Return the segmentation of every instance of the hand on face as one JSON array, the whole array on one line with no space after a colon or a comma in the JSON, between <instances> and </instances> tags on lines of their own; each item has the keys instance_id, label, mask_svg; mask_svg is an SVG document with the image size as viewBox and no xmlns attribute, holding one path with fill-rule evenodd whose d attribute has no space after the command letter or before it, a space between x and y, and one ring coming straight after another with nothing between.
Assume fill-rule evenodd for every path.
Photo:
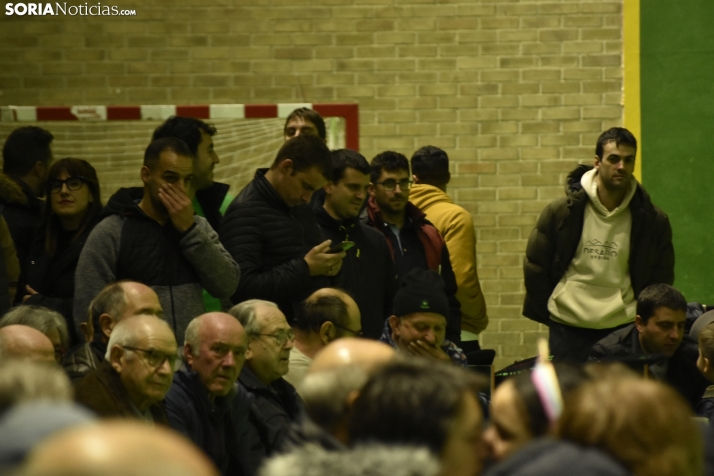
<instances>
[{"instance_id":1,"label":"hand on face","mask_svg":"<svg viewBox=\"0 0 714 476\"><path fill-rule=\"evenodd\" d=\"M185 233L194 223L194 210L191 201L184 190L174 186L170 183L166 183L159 188L158 196L162 203L166 208L173 226L180 232Z\"/></svg>"},{"instance_id":2,"label":"hand on face","mask_svg":"<svg viewBox=\"0 0 714 476\"><path fill-rule=\"evenodd\" d=\"M343 259L346 255L345 251L338 253L327 253L331 245L331 239L326 241L314 247L306 254L304 258L307 263L310 270L310 275L315 276L319 275L334 276L338 274L341 268Z\"/></svg>"},{"instance_id":3,"label":"hand on face","mask_svg":"<svg viewBox=\"0 0 714 476\"><path fill-rule=\"evenodd\" d=\"M422 340L417 340L409 343L407 350L410 354L447 362L450 362L450 356L440 348L429 344Z\"/></svg>"}]
</instances>

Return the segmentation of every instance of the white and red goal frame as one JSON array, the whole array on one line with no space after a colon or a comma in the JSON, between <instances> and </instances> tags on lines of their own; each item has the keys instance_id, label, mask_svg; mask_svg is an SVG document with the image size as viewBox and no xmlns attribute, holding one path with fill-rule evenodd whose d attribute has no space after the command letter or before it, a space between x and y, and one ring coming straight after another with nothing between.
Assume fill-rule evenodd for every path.
<instances>
[{"instance_id":1,"label":"white and red goal frame","mask_svg":"<svg viewBox=\"0 0 714 476\"><path fill-rule=\"evenodd\" d=\"M359 151L359 110L357 104L341 103L337 104L287 103L277 104L222 104L200 105L156 105L122 106L91 105L79 106L0 106L0 122L76 121L121 121L144 120L164 120L174 115L204 119L240 119L285 118L295 109L301 107L311 108L324 117L342 117L345 121L345 147L354 150Z\"/></svg>"}]
</instances>

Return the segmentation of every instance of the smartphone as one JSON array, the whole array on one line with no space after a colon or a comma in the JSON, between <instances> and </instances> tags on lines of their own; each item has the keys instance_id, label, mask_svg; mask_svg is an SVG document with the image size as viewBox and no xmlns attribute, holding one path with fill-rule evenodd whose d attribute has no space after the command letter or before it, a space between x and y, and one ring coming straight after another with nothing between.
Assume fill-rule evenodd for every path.
<instances>
[{"instance_id":1,"label":"smartphone","mask_svg":"<svg viewBox=\"0 0 714 476\"><path fill-rule=\"evenodd\" d=\"M349 250L351 248L355 245L355 243L350 241L344 241L329 249L329 250L326 252L331 254L338 253Z\"/></svg>"}]
</instances>

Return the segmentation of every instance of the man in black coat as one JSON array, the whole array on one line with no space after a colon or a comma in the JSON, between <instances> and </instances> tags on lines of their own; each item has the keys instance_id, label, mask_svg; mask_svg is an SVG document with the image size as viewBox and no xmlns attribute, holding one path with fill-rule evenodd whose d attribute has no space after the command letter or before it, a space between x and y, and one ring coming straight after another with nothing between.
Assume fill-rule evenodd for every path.
<instances>
[{"instance_id":1,"label":"man in black coat","mask_svg":"<svg viewBox=\"0 0 714 476\"><path fill-rule=\"evenodd\" d=\"M240 442L245 440L242 436L248 429L248 425L237 427L235 423L242 415L231 415L235 410L234 399L248 399L244 392L238 395L234 384L243 366L248 348L248 338L242 326L234 316L216 312L204 314L193 319L187 328L183 352L186 368L176 372L172 386L165 398L166 410L170 426L186 436L205 452L223 475L241 475L247 473ZM247 422L248 411L245 405L243 418Z\"/></svg>"},{"instance_id":2,"label":"man in black coat","mask_svg":"<svg viewBox=\"0 0 714 476\"><path fill-rule=\"evenodd\" d=\"M666 382L674 387L694 407L699 401L708 384L697 368L696 364L699 354L697 343L688 336L684 336L687 302L681 293L668 284L654 284L644 289L637 300L637 314L635 323L616 331L593 346L588 361L623 361L632 365L643 366L637 362L652 362L649 368L649 373L653 378Z\"/></svg>"},{"instance_id":3,"label":"man in black coat","mask_svg":"<svg viewBox=\"0 0 714 476\"><path fill-rule=\"evenodd\" d=\"M233 307L229 312L239 320L249 337L250 353L239 376L239 384L251 395L250 424L258 434L261 443L260 447L264 456L270 456L280 448L287 435L291 422L297 421L302 411L303 405L294 387L282 378L288 372L290 351L293 347L294 334L284 315L274 303L258 300L249 300Z\"/></svg>"},{"instance_id":4,"label":"man in black coat","mask_svg":"<svg viewBox=\"0 0 714 476\"><path fill-rule=\"evenodd\" d=\"M362 318L362 332L367 338L380 339L385 319L391 315L391 307L397 284L395 267L386 240L383 235L371 227L360 223L359 215L364 203L370 181L370 167L366 159L359 153L348 149L342 149L332 152L333 167L331 180L324 186L324 192L314 202L313 208L324 237L331 240L335 244L345 241L353 242L354 246L347 249L340 273L333 280L333 286L348 291L358 305Z\"/></svg>"},{"instance_id":5,"label":"man in black coat","mask_svg":"<svg viewBox=\"0 0 714 476\"><path fill-rule=\"evenodd\" d=\"M27 126L16 129L7 137L3 149L3 174L0 174L0 201L4 206L3 214L15 244L20 265L23 266L35 231L39 224L44 210L44 201L40 199L44 194L44 187L53 157L50 145L54 136L47 130L33 126Z\"/></svg>"},{"instance_id":6,"label":"man in black coat","mask_svg":"<svg viewBox=\"0 0 714 476\"><path fill-rule=\"evenodd\" d=\"M295 307L316 290L330 285L328 278L338 274L345 253L329 253L330 241L323 241L314 215L308 205L314 192L322 187L331 175L332 163L329 150L320 138L308 133L289 140L281 147L270 169L258 169L254 178L239 194L227 210L221 225L220 240L241 268L242 278L231 300L234 304L250 299L261 299L276 302L291 323Z\"/></svg>"}]
</instances>

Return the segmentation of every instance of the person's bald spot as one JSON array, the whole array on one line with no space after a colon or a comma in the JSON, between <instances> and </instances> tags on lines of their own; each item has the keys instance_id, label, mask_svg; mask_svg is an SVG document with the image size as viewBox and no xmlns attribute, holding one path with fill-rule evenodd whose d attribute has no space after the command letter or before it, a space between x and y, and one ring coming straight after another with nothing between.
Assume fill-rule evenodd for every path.
<instances>
[{"instance_id":1,"label":"person's bald spot","mask_svg":"<svg viewBox=\"0 0 714 476\"><path fill-rule=\"evenodd\" d=\"M48 337L41 332L28 326L20 325L10 325L0 329L0 356L10 358L27 358L32 360L56 362L54 346Z\"/></svg>"},{"instance_id":2,"label":"person's bald spot","mask_svg":"<svg viewBox=\"0 0 714 476\"><path fill-rule=\"evenodd\" d=\"M346 305L349 318L348 328L356 330L361 328L361 313L357 304L351 296L343 291L333 288L321 288L311 294L305 301L313 302L321 297L333 296L342 300Z\"/></svg>"},{"instance_id":3,"label":"person's bald spot","mask_svg":"<svg viewBox=\"0 0 714 476\"><path fill-rule=\"evenodd\" d=\"M157 293L151 288L141 283L130 281L121 284L125 298L126 306L121 318L125 318L131 316L141 314L149 314L161 317L163 316L163 312Z\"/></svg>"},{"instance_id":4,"label":"person's bald spot","mask_svg":"<svg viewBox=\"0 0 714 476\"><path fill-rule=\"evenodd\" d=\"M392 347L380 342L366 339L352 338L343 338L330 343L316 355L308 370L308 374L331 370L352 364L364 368L367 372L371 372L377 367L391 360L395 356L395 351Z\"/></svg>"},{"instance_id":5,"label":"person's bald spot","mask_svg":"<svg viewBox=\"0 0 714 476\"><path fill-rule=\"evenodd\" d=\"M113 421L89 425L71 429L52 436L39 445L29 456L24 473L36 476L109 476L130 474L136 476L152 476L158 474L170 474L176 476L214 476L218 474L210 461L193 445L179 434L158 426L152 427L139 422L125 421Z\"/></svg>"}]
</instances>

